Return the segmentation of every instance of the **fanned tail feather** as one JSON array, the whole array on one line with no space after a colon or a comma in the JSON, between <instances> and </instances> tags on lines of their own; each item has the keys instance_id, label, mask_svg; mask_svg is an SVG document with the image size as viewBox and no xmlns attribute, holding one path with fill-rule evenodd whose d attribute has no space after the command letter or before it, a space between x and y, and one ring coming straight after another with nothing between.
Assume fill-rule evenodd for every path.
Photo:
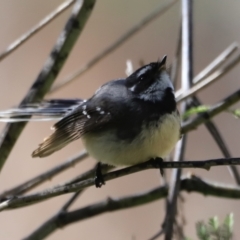
<instances>
[{"instance_id":1,"label":"fanned tail feather","mask_svg":"<svg viewBox=\"0 0 240 240\"><path fill-rule=\"evenodd\" d=\"M80 105L83 101L80 99L54 99L52 100L44 101L40 103L36 103L28 104L24 105L19 108L15 108L6 110L4 111L0 111L0 122L12 122L35 121L46 121L59 120L66 114L71 111L76 107Z\"/></svg>"},{"instance_id":2,"label":"fanned tail feather","mask_svg":"<svg viewBox=\"0 0 240 240\"><path fill-rule=\"evenodd\" d=\"M40 157L40 158L48 156L64 147L68 144L74 140L68 133L63 130L61 131L57 130L48 137L44 139L44 140L34 152L33 150L32 157Z\"/></svg>"}]
</instances>

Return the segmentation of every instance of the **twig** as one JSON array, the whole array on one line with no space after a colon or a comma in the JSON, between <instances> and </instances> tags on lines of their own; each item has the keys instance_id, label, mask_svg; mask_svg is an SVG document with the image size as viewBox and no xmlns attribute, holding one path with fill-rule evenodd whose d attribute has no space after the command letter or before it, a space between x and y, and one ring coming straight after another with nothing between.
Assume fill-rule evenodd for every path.
<instances>
[{"instance_id":1,"label":"twig","mask_svg":"<svg viewBox=\"0 0 240 240\"><path fill-rule=\"evenodd\" d=\"M32 233L24 239L27 240L43 239L52 233L59 228L61 228L69 224L96 216L103 213L121 210L149 203L159 199L165 198L168 194L168 190L167 186L162 186L146 192L116 199L109 198L104 201L87 206L70 212L64 212L60 215L56 215L48 220L39 227ZM232 199L240 199L240 188L235 186L224 185L217 183L205 181L195 176L189 177L182 177L180 187L181 191L193 192L197 192L204 195L215 196L227 198Z\"/></svg>"},{"instance_id":2,"label":"twig","mask_svg":"<svg viewBox=\"0 0 240 240\"><path fill-rule=\"evenodd\" d=\"M189 90L192 84L193 76L193 0L182 0L182 35L181 33L182 39L182 50L181 48L182 54L182 84L181 88L185 93ZM175 219L177 212L177 202L180 189L180 181L182 172L181 169L174 169L172 172L172 176L168 198L166 215L164 222L163 227L165 234L165 240L171 240L173 237ZM179 162L183 161L186 147L187 135L184 135L181 141L178 142L176 148L174 161ZM187 108L187 102L183 102L181 105L181 113L185 112Z\"/></svg>"},{"instance_id":3,"label":"twig","mask_svg":"<svg viewBox=\"0 0 240 240\"><path fill-rule=\"evenodd\" d=\"M164 234L164 229L161 229L160 231L150 238L148 239L151 240L155 240L159 238L160 236Z\"/></svg>"},{"instance_id":4,"label":"twig","mask_svg":"<svg viewBox=\"0 0 240 240\"><path fill-rule=\"evenodd\" d=\"M239 44L235 42L234 42L226 49L215 59L193 79L193 84L195 84L199 82L207 77L223 64L227 59L231 57L234 52L239 49Z\"/></svg>"},{"instance_id":5,"label":"twig","mask_svg":"<svg viewBox=\"0 0 240 240\"><path fill-rule=\"evenodd\" d=\"M190 175L192 176L186 176L182 178L180 189L190 193L193 192L197 192L206 196L212 196L225 198L234 199L239 199L240 197L240 188L239 186L224 184L208 181L194 175Z\"/></svg>"},{"instance_id":6,"label":"twig","mask_svg":"<svg viewBox=\"0 0 240 240\"><path fill-rule=\"evenodd\" d=\"M48 220L38 229L32 233L29 237L25 238L26 239L42 239L53 232L54 231L59 227L58 225L58 221L55 220L57 219L61 219L64 214L66 214L68 209L77 199L83 191L84 190L81 190L77 192L73 194L73 195L62 207L59 212L52 217Z\"/></svg>"},{"instance_id":7,"label":"twig","mask_svg":"<svg viewBox=\"0 0 240 240\"><path fill-rule=\"evenodd\" d=\"M177 210L177 202L180 189L180 181L182 172L181 169L174 169L172 172L171 181L167 203L166 213L164 221L162 225L165 235L165 239L172 239L174 223L175 223L175 217ZM183 160L184 155L186 146L186 136L184 136L182 140L177 143L177 145L175 149L175 156L174 161L177 162L182 162Z\"/></svg>"},{"instance_id":8,"label":"twig","mask_svg":"<svg viewBox=\"0 0 240 240\"><path fill-rule=\"evenodd\" d=\"M1 53L0 54L0 61L1 61L19 47L33 36L44 27L51 22L58 16L61 14L71 6L75 1L76 0L67 0L59 6L51 13L43 19L35 26L22 36L7 47L6 50Z\"/></svg>"},{"instance_id":9,"label":"twig","mask_svg":"<svg viewBox=\"0 0 240 240\"><path fill-rule=\"evenodd\" d=\"M218 72L216 69L220 67L226 60L232 56L232 55L239 47L238 43L233 43L226 49L216 58L204 69L196 76L194 77L193 82L194 85L197 84L203 80L205 80L209 75L213 73L213 76L218 76L217 72ZM175 94L177 98L181 97L184 91L181 89L179 89ZM227 66L230 66L230 68L232 63L233 65L233 66L239 62L237 61L232 60ZM175 70L173 66L173 68L171 72L171 78L174 79ZM217 77L217 79L213 78L209 78L213 81L214 81L218 79L222 76L219 76L219 78ZM206 80L205 84L209 84L207 83L211 80L207 81ZM214 73L212 72L214 72L215 69L217 71ZM223 72L222 69L221 72ZM174 66L174 61L173 64Z\"/></svg>"},{"instance_id":10,"label":"twig","mask_svg":"<svg viewBox=\"0 0 240 240\"><path fill-rule=\"evenodd\" d=\"M180 25L178 37L176 51L175 56L171 65L171 70L170 72L171 78L174 88L176 88L176 86L178 74L180 68L181 58L181 53L182 37L182 29L181 25Z\"/></svg>"},{"instance_id":11,"label":"twig","mask_svg":"<svg viewBox=\"0 0 240 240\"><path fill-rule=\"evenodd\" d=\"M72 195L70 198L61 208L56 214L44 223L44 226L49 226L48 231L44 234L48 233L49 235L52 231L56 230L57 225L54 227L53 228L51 227L53 222L54 222L56 218L61 218L61 217L77 199L83 192L86 189L81 189ZM82 174L76 178L72 180L65 184L68 185L77 182L78 182L87 178L92 177L94 176L96 169L96 167L94 167L94 168ZM110 168L114 168L103 164L102 167L102 171L103 173L107 172ZM41 231L36 230L37 236L38 234L42 235ZM33 235L32 239L36 239ZM44 227L42 228L44 229Z\"/></svg>"},{"instance_id":12,"label":"twig","mask_svg":"<svg viewBox=\"0 0 240 240\"><path fill-rule=\"evenodd\" d=\"M48 93L50 94L58 90L66 85L70 83L80 76L92 67L109 54L115 50L120 46L126 41L139 31L143 29L145 26L158 17L162 15L175 4L179 0L172 0L165 5L158 8L151 13L145 18L143 19L124 34L115 42L96 56L74 73L67 77L58 84L52 87L52 88Z\"/></svg>"},{"instance_id":13,"label":"twig","mask_svg":"<svg viewBox=\"0 0 240 240\"><path fill-rule=\"evenodd\" d=\"M60 187L64 187L76 183L80 182L89 178L95 178L96 172L96 166L93 167L93 168L85 172L80 174L79 176L75 177L74 178L63 183L52 187L52 189L58 188ZM112 166L106 164L102 164L101 167L101 169L102 173L106 173L115 168L116 167Z\"/></svg>"},{"instance_id":14,"label":"twig","mask_svg":"<svg viewBox=\"0 0 240 240\"><path fill-rule=\"evenodd\" d=\"M71 198L65 203L61 209L60 208L59 214L62 214L62 212L66 212L69 208L77 199L84 190L81 190L73 194Z\"/></svg>"},{"instance_id":15,"label":"twig","mask_svg":"<svg viewBox=\"0 0 240 240\"><path fill-rule=\"evenodd\" d=\"M204 79L215 70L223 64L226 60L232 56L232 55L239 47L238 43L234 42L236 43L233 43L226 49L215 59L203 70L193 79L193 83L196 83ZM205 125L215 140L223 154L226 158L231 158L230 152L229 151L219 131L213 122L209 121L205 123ZM236 167L234 166L228 166L228 168L231 174L234 178L238 185L239 183L240 185L240 178L239 173ZM192 102L194 103L194 106L198 106L202 104L196 96L192 98Z\"/></svg>"},{"instance_id":16,"label":"twig","mask_svg":"<svg viewBox=\"0 0 240 240\"><path fill-rule=\"evenodd\" d=\"M210 74L224 63L239 47L238 43L232 43L228 48L223 51L220 55L203 70L193 79L193 83L196 83L204 79ZM223 154L226 158L230 158L231 156L221 135L219 131L213 122L209 121L205 123L205 124L207 128L215 140L221 150ZM231 173L234 177L237 183L240 184L240 177L237 168L234 166L228 166L228 168ZM195 106L201 105L201 104L197 98L198 97L193 97L193 102L195 102ZM233 60L233 63L238 63ZM230 62L230 64L228 66L232 64Z\"/></svg>"},{"instance_id":17,"label":"twig","mask_svg":"<svg viewBox=\"0 0 240 240\"><path fill-rule=\"evenodd\" d=\"M182 79L184 79L184 81L182 81L182 87L184 91L189 89L188 88L192 85L193 77L193 18L193 5L193 0L182 0Z\"/></svg>"},{"instance_id":18,"label":"twig","mask_svg":"<svg viewBox=\"0 0 240 240\"><path fill-rule=\"evenodd\" d=\"M226 65L226 66L221 69L216 71L209 76L205 79L201 81L185 92L181 90L177 91L175 95L176 97L177 102L180 102L194 95L201 90L202 90L210 84L211 84L223 76L228 72L235 66L239 63L240 59L240 54L239 54L227 64Z\"/></svg>"},{"instance_id":19,"label":"twig","mask_svg":"<svg viewBox=\"0 0 240 240\"><path fill-rule=\"evenodd\" d=\"M93 167L93 168L89 170L70 180L59 186L71 185L69 184L71 184L79 182L88 178L95 177L96 171L96 166ZM101 167L101 169L102 173L106 173L115 168L116 167L112 166L106 164L102 164Z\"/></svg>"},{"instance_id":20,"label":"twig","mask_svg":"<svg viewBox=\"0 0 240 240\"><path fill-rule=\"evenodd\" d=\"M160 162L157 160L153 160L122 169L108 173L103 175L105 181L113 180L114 179L132 174L138 172L150 169L153 169L161 167L162 169L169 168L167 169L178 168L199 168L203 169L208 170L212 167L220 166L233 165L240 165L240 158L231 158L229 159L224 158L220 159L203 160L195 161L171 162ZM77 183L53 188L42 191L34 194L30 194L26 196L13 197L12 199L5 201L0 204L0 211L7 209L11 209L18 208L31 205L48 199L54 197L72 192L76 192L85 188L95 185L94 177Z\"/></svg>"},{"instance_id":21,"label":"twig","mask_svg":"<svg viewBox=\"0 0 240 240\"><path fill-rule=\"evenodd\" d=\"M154 201L167 195L167 187L162 187L144 193L135 195L128 197L124 197L116 199L109 198L104 201L94 204L82 208L68 213L64 213L58 217L52 218L45 223L41 226L29 236L25 238L25 240L42 239L47 236L58 228L74 222L86 219L100 214L106 212L119 210L129 208L135 206L141 205L145 203Z\"/></svg>"},{"instance_id":22,"label":"twig","mask_svg":"<svg viewBox=\"0 0 240 240\"><path fill-rule=\"evenodd\" d=\"M77 163L78 163L88 156L88 153L85 151L76 156L69 159L65 162L47 171L42 174L31 179L15 187L0 194L0 199L2 199L26 193L28 191L29 191L42 183L52 178L52 177L73 166Z\"/></svg>"},{"instance_id":23,"label":"twig","mask_svg":"<svg viewBox=\"0 0 240 240\"><path fill-rule=\"evenodd\" d=\"M71 15L67 23L51 53L42 70L34 83L23 100L21 101L20 105L40 101L44 96L51 86L65 62L80 33L81 33L90 14L94 6L95 0L91 0L85 1L77 0L75 4ZM0 170L1 170L6 160L19 136L27 123L21 121L21 123L7 124L1 136L0 145Z\"/></svg>"},{"instance_id":24,"label":"twig","mask_svg":"<svg viewBox=\"0 0 240 240\"><path fill-rule=\"evenodd\" d=\"M207 111L204 113L200 114L194 118L183 123L182 126L182 132L183 134L187 132L195 129L200 125L206 122L224 110L228 108L240 100L240 90L239 90L227 97L217 104L213 106Z\"/></svg>"},{"instance_id":25,"label":"twig","mask_svg":"<svg viewBox=\"0 0 240 240\"><path fill-rule=\"evenodd\" d=\"M228 149L224 140L220 133L220 132L216 126L212 121L209 121L204 124L214 139L220 149L222 153L225 158L230 158L232 157L229 150ZM237 168L235 167L237 166L228 166L229 171L231 174L231 175L235 180L238 185L240 185L240 176ZM192 101L195 107L196 106L202 105L198 98L193 96Z\"/></svg>"}]
</instances>

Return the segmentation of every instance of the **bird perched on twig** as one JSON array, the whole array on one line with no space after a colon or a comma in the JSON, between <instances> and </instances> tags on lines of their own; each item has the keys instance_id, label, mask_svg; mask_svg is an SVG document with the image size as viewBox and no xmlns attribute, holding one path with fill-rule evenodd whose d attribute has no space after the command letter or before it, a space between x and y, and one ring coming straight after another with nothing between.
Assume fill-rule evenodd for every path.
<instances>
[{"instance_id":1,"label":"bird perched on twig","mask_svg":"<svg viewBox=\"0 0 240 240\"><path fill-rule=\"evenodd\" d=\"M86 100L54 100L44 103L41 107L33 108L30 112L29 107L7 112L10 116L39 115L53 117L60 117L64 115L53 127L53 133L42 142L39 146L32 154L33 157L46 157L59 150L74 140L81 138L89 154L99 161L105 163L116 166L123 165L132 165L146 161L152 158L163 158L167 156L180 138L180 118L176 106L173 86L166 70L166 55L162 60L148 64L140 68L126 78L110 81L100 87L90 99ZM96 186L100 187L104 182L100 175L96 181ZM4 117L4 113L0 113L0 117Z\"/></svg>"}]
</instances>

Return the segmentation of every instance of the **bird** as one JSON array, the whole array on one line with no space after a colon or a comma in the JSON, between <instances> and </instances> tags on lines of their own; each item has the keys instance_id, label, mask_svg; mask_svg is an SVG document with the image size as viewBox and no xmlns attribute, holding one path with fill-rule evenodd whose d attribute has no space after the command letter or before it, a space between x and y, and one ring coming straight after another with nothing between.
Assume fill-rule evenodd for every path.
<instances>
[{"instance_id":1,"label":"bird","mask_svg":"<svg viewBox=\"0 0 240 240\"><path fill-rule=\"evenodd\" d=\"M167 55L160 60L153 62L141 67L127 77L110 81L102 85L89 99L85 100L78 99L72 100L63 100L59 99L46 102L36 108L24 112L24 107L10 116L37 115L56 117L60 120L53 125L53 133L45 139L32 154L32 157L46 157L63 148L71 142L81 138L84 145L89 154L99 162L115 166L129 166L147 161L153 158L165 158L172 150L181 136L181 120L177 108L174 92L174 88L166 67L166 63ZM97 188L104 184L99 165L97 169L98 176L95 182Z\"/></svg>"}]
</instances>

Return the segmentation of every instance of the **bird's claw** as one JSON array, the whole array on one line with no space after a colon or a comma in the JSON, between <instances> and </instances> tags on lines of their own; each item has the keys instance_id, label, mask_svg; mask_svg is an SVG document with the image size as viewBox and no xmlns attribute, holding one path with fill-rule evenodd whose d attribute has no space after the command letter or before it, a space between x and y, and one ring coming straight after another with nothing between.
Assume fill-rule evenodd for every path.
<instances>
[{"instance_id":1,"label":"bird's claw","mask_svg":"<svg viewBox=\"0 0 240 240\"><path fill-rule=\"evenodd\" d=\"M159 157L154 158L152 159L154 162L156 168L159 168L161 176L163 177L164 173L164 171L161 167L161 163L163 162L163 159Z\"/></svg>"},{"instance_id":2,"label":"bird's claw","mask_svg":"<svg viewBox=\"0 0 240 240\"><path fill-rule=\"evenodd\" d=\"M96 167L95 176L95 184L96 188L101 188L102 185L105 185L105 182L102 174L101 167L101 163L99 163L101 162L97 163Z\"/></svg>"}]
</instances>

